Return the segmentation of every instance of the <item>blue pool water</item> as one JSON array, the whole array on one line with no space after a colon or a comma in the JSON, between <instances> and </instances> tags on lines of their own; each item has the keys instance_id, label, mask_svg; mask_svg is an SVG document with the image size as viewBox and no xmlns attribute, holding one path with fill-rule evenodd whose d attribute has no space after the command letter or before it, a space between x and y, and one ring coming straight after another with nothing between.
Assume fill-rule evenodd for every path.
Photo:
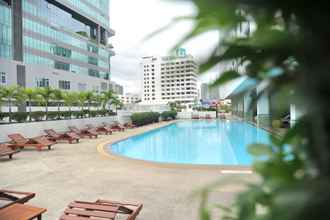
<instances>
[{"instance_id":1,"label":"blue pool water","mask_svg":"<svg viewBox=\"0 0 330 220\"><path fill-rule=\"evenodd\" d=\"M225 165L251 165L252 161L252 157L247 153L246 148L249 144L256 143L270 143L269 136L266 131L244 122L234 121L210 120L197 120L195 121L186 121L180 122L133 137L114 144L112 146L108 146L112 153L136 159L167 163L192 164Z\"/></svg>"}]
</instances>

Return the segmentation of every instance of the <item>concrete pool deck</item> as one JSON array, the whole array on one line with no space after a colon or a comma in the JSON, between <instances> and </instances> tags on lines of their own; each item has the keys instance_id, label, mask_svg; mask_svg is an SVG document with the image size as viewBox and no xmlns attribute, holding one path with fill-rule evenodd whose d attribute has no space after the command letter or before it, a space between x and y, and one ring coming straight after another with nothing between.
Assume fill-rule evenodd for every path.
<instances>
[{"instance_id":1,"label":"concrete pool deck","mask_svg":"<svg viewBox=\"0 0 330 220\"><path fill-rule=\"evenodd\" d=\"M198 219L198 197L191 197L193 192L215 181L222 180L228 184L217 188L209 199L214 203L229 204L237 193L244 189L244 182L258 181L254 174L235 174L225 173L219 168L175 166L163 166L152 163L142 163L127 159L104 154L99 152L101 147L106 143L110 143L160 127L168 124L168 121L154 124L113 134L109 136L102 136L97 139L84 139L78 144L72 144L60 143L54 146L54 150L38 152L34 150L25 150L15 156L11 162L0 158L0 188L34 192L37 193L36 197L28 203L48 209L43 219L48 220L54 220L59 218L66 205L73 200L82 200L93 201L99 198L124 201L135 201L143 203L144 207L138 218L142 220L169 220Z\"/></svg>"}]
</instances>

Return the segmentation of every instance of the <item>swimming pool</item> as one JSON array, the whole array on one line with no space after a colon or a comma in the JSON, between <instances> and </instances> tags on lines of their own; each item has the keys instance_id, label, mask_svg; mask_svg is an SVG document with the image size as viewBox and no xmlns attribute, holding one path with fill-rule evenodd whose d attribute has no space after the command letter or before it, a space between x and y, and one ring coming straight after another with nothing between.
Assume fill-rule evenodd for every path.
<instances>
[{"instance_id":1,"label":"swimming pool","mask_svg":"<svg viewBox=\"0 0 330 220\"><path fill-rule=\"evenodd\" d=\"M256 143L270 143L268 132L262 129L256 127L245 122L237 121L209 120L198 120L194 121L185 121L174 123L170 125L135 136L108 146L112 153L131 158L149 161L168 163L188 164L211 165L240 165L247 166L252 164L252 157L247 153L246 148L249 144Z\"/></svg>"}]
</instances>

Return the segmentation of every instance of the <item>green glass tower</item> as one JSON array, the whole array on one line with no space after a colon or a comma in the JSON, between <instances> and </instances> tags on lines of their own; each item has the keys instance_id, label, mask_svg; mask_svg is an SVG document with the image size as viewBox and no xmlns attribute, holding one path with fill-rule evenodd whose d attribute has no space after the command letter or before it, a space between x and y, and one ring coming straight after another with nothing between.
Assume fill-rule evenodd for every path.
<instances>
[{"instance_id":1,"label":"green glass tower","mask_svg":"<svg viewBox=\"0 0 330 220\"><path fill-rule=\"evenodd\" d=\"M6 84L17 84L28 87L36 87L49 86L65 90L94 90L101 91L109 88L110 78L110 60L114 53L112 49L112 45L108 42L109 38L113 36L114 32L109 26L109 0L0 0L0 59L1 64L7 62L7 66L1 69L0 64L0 71L6 75Z\"/></svg>"}]
</instances>

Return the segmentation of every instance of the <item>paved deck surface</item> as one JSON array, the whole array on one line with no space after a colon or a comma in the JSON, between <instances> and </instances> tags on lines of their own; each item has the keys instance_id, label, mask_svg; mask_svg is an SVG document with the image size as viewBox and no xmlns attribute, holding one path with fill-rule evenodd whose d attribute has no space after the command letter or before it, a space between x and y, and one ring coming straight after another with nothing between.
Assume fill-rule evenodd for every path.
<instances>
[{"instance_id":1,"label":"paved deck surface","mask_svg":"<svg viewBox=\"0 0 330 220\"><path fill-rule=\"evenodd\" d=\"M208 184L220 179L230 184L217 188L209 200L223 204L229 204L235 194L244 188L244 181L256 181L256 177L252 174L222 174L220 169L210 168L190 168L178 166L160 166L112 157L106 157L99 153L96 146L102 143L114 141L165 125L167 123L159 123L102 137L92 140L84 139L78 144L71 144L61 143L54 146L54 150L38 152L34 150L25 150L15 155L11 162L0 158L0 188L36 192L37 196L28 203L49 209L42 219L49 220L58 219L67 204L74 200L80 200L93 201L99 198L124 201L137 201L143 203L144 207L138 218L142 220L171 220L198 219L198 198L191 196L193 192Z\"/></svg>"}]
</instances>

